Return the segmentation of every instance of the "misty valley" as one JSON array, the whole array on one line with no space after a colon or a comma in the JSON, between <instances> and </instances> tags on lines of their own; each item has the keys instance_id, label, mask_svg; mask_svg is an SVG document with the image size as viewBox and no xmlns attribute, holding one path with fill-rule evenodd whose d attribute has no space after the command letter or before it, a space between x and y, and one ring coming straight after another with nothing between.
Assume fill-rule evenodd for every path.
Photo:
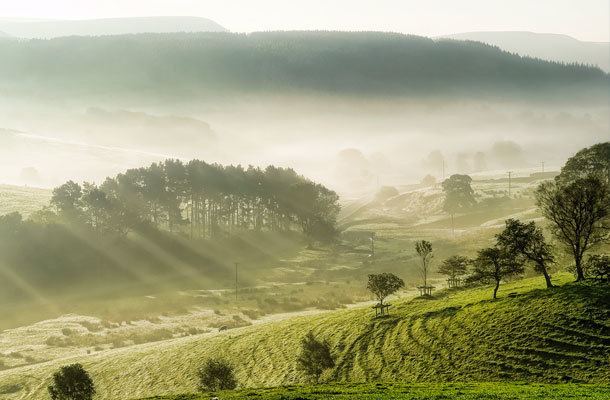
<instances>
[{"instance_id":1,"label":"misty valley","mask_svg":"<svg viewBox=\"0 0 610 400\"><path fill-rule=\"evenodd\" d=\"M561 35L501 31L435 36L356 29L234 32L209 19L193 17L142 17L52 20L0 18L0 399L102 400L187 399L610 399L610 85L608 43L585 42Z\"/></svg>"}]
</instances>

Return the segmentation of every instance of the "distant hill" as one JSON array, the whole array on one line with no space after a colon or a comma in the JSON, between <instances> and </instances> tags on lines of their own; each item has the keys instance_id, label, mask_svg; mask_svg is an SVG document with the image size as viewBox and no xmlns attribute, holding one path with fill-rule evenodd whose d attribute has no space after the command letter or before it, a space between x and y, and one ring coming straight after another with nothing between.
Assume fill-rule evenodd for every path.
<instances>
[{"instance_id":1,"label":"distant hill","mask_svg":"<svg viewBox=\"0 0 610 400\"><path fill-rule=\"evenodd\" d=\"M77 98L81 96L167 98L185 100L196 98L216 99L219 95L270 94L304 94L403 96L463 96L477 98L492 96L504 98L511 96L577 100L592 99L592 93L606 101L610 77L598 68L567 65L521 57L477 42L437 41L428 38L398 34L371 32L269 32L252 34L212 33L177 33L90 37L68 37L42 41L7 41L0 43L0 91L17 94L37 94Z\"/></svg>"},{"instance_id":2,"label":"distant hill","mask_svg":"<svg viewBox=\"0 0 610 400\"><path fill-rule=\"evenodd\" d=\"M36 38L45 39L72 35L87 36L115 35L139 33L195 32L224 32L228 30L210 19L195 17L140 17L138 18L117 18L82 20L18 20L8 19L0 20L0 31L6 32L12 36L22 38Z\"/></svg>"},{"instance_id":3,"label":"distant hill","mask_svg":"<svg viewBox=\"0 0 610 400\"><path fill-rule=\"evenodd\" d=\"M11 36L6 33L2 31L0 31L0 38L7 38Z\"/></svg>"},{"instance_id":4,"label":"distant hill","mask_svg":"<svg viewBox=\"0 0 610 400\"><path fill-rule=\"evenodd\" d=\"M592 42L580 41L567 35L524 32L470 32L451 35L442 37L458 40L471 40L497 46L504 50L526 56L534 57L546 60L570 63L582 63L596 66L610 73L610 42Z\"/></svg>"}]
</instances>

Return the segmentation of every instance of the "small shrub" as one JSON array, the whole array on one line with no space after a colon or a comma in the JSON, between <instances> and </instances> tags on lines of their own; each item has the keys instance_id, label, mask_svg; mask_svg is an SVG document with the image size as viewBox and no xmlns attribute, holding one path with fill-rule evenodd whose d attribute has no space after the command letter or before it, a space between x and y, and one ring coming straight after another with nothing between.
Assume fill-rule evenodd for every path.
<instances>
[{"instance_id":1,"label":"small shrub","mask_svg":"<svg viewBox=\"0 0 610 400\"><path fill-rule=\"evenodd\" d=\"M69 328L63 328L61 331L64 336L71 336L73 333L73 331Z\"/></svg>"},{"instance_id":2,"label":"small shrub","mask_svg":"<svg viewBox=\"0 0 610 400\"><path fill-rule=\"evenodd\" d=\"M80 324L82 326L91 332L98 332L102 330L103 329L102 325L88 321L81 321Z\"/></svg>"},{"instance_id":3,"label":"small shrub","mask_svg":"<svg viewBox=\"0 0 610 400\"><path fill-rule=\"evenodd\" d=\"M48 391L52 400L92 400L95 390L93 381L86 370L79 364L73 364L63 367L57 372L53 376L52 384L48 387Z\"/></svg>"},{"instance_id":4,"label":"small shrub","mask_svg":"<svg viewBox=\"0 0 610 400\"><path fill-rule=\"evenodd\" d=\"M587 260L585 264L585 273L587 277L602 281L610 282L610 256L606 255L590 255Z\"/></svg>"},{"instance_id":5,"label":"small shrub","mask_svg":"<svg viewBox=\"0 0 610 400\"><path fill-rule=\"evenodd\" d=\"M69 345L69 341L65 338L57 336L52 336L48 338L47 338L45 342L45 344L51 347L68 347Z\"/></svg>"},{"instance_id":6,"label":"small shrub","mask_svg":"<svg viewBox=\"0 0 610 400\"><path fill-rule=\"evenodd\" d=\"M297 361L298 368L311 378L318 382L320 377L324 371L335 366L334 358L331 352L330 344L326 341L317 340L311 331L302 339L302 349Z\"/></svg>"},{"instance_id":7,"label":"small shrub","mask_svg":"<svg viewBox=\"0 0 610 400\"><path fill-rule=\"evenodd\" d=\"M22 390L22 386L18 384L10 384L8 385L7 385L0 387L0 394L11 394L16 393Z\"/></svg>"},{"instance_id":8,"label":"small shrub","mask_svg":"<svg viewBox=\"0 0 610 400\"><path fill-rule=\"evenodd\" d=\"M237 381L234 374L234 368L227 360L219 359L215 360L211 359L206 361L202 368L199 369L198 374L200 390L204 391L207 390L211 391L222 390L231 390L237 388Z\"/></svg>"}]
</instances>

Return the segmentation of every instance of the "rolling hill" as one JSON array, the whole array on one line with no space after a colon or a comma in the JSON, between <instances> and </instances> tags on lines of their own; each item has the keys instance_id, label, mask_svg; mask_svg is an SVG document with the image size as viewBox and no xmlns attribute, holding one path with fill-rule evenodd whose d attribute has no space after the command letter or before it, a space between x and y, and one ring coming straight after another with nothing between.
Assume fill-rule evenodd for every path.
<instances>
[{"instance_id":1,"label":"rolling hill","mask_svg":"<svg viewBox=\"0 0 610 400\"><path fill-rule=\"evenodd\" d=\"M0 30L6 32L12 36L27 39L46 39L65 36L92 36L143 33L190 32L226 32L226 29L210 19L195 17L153 17L119 18L80 20L34 20L0 19Z\"/></svg>"},{"instance_id":2,"label":"rolling hill","mask_svg":"<svg viewBox=\"0 0 610 400\"><path fill-rule=\"evenodd\" d=\"M51 190L45 189L33 188L25 186L17 186L0 184L0 216L14 212L19 212L26 217L35 212L48 205L51 198Z\"/></svg>"},{"instance_id":3,"label":"rolling hill","mask_svg":"<svg viewBox=\"0 0 610 400\"><path fill-rule=\"evenodd\" d=\"M100 399L124 399L160 395L174 395L196 391L196 369L208 357L226 357L235 364L237 377L242 387L254 387L304 384L306 380L296 367L296 351L302 337L309 331L331 343L337 365L323 375L325 379L340 383L369 382L465 382L515 381L558 383L607 383L610 378L610 298L607 285L566 283L573 278L566 274L553 277L560 286L546 291L541 277L515 281L501 286L499 300L490 301L490 287L438 292L433 299L407 298L392 301L393 307L389 317L374 320L368 307L304 316L242 328L122 348L0 371L0 387L7 399L44 399L50 374L61 365L79 361L90 371L97 384Z\"/></svg>"},{"instance_id":4,"label":"rolling hill","mask_svg":"<svg viewBox=\"0 0 610 400\"><path fill-rule=\"evenodd\" d=\"M182 101L265 94L276 95L379 96L424 98L439 96L477 98L538 98L586 102L606 101L610 77L598 68L565 65L521 57L477 42L436 41L427 38L398 34L367 32L270 32L252 34L208 33L184 33L150 34L95 37L71 37L40 41L6 41L0 44L0 56L4 61L0 66L0 91L7 95L37 95L65 100L89 97L115 98L125 96L137 99L172 99Z\"/></svg>"},{"instance_id":5,"label":"rolling hill","mask_svg":"<svg viewBox=\"0 0 610 400\"><path fill-rule=\"evenodd\" d=\"M442 38L476 41L499 47L504 50L524 56L539 58L545 60L567 63L575 63L593 65L597 66L605 71L610 73L610 42L591 42L581 41L566 35L544 33L522 32L470 32L444 36Z\"/></svg>"}]
</instances>

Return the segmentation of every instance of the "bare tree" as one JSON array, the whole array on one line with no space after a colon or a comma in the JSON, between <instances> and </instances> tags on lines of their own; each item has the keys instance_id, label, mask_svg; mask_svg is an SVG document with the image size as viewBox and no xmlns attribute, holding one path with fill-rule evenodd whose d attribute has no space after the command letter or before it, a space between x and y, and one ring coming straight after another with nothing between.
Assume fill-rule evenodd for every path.
<instances>
[{"instance_id":1,"label":"bare tree","mask_svg":"<svg viewBox=\"0 0 610 400\"><path fill-rule=\"evenodd\" d=\"M420 275L421 275L423 282L423 286L427 288L427 284L428 270L433 256L432 252L433 252L431 243L425 240L420 241L416 242L415 247L417 253L421 259Z\"/></svg>"}]
</instances>

